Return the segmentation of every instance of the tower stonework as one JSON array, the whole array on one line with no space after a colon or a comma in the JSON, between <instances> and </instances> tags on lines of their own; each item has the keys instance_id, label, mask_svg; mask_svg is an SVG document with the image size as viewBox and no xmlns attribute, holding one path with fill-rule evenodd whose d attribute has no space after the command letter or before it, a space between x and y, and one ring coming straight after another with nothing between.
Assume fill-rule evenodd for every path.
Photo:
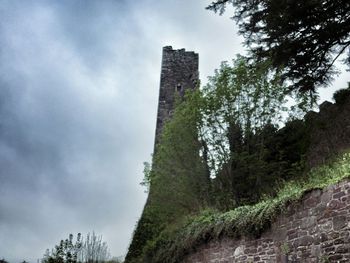
<instances>
[{"instance_id":1,"label":"tower stonework","mask_svg":"<svg viewBox=\"0 0 350 263\"><path fill-rule=\"evenodd\" d=\"M198 63L199 61L197 53L188 51L184 49L175 50L170 46L163 47L159 94L157 120L155 138L154 152L156 151L156 147L160 139L160 136L165 123L172 115L173 110L174 110L176 94L183 96L186 90L196 89L199 80ZM153 198L154 197L152 185L150 185L148 197L141 217L137 224L128 252L125 259L125 263L139 262L138 257L142 256L142 251L149 239L155 234L153 228L154 226L158 225L157 218L153 218L153 214L147 213L147 211L152 211L152 206L157 207L158 200Z\"/></svg>"},{"instance_id":2,"label":"tower stonework","mask_svg":"<svg viewBox=\"0 0 350 263\"><path fill-rule=\"evenodd\" d=\"M199 61L198 54L192 51L187 51L184 49L175 50L170 46L163 47L161 72L158 107L154 152L156 149L156 145L158 144L164 124L170 117L174 109L175 98L175 94L183 96L186 90L195 89L199 80L199 74L198 67Z\"/></svg>"}]
</instances>

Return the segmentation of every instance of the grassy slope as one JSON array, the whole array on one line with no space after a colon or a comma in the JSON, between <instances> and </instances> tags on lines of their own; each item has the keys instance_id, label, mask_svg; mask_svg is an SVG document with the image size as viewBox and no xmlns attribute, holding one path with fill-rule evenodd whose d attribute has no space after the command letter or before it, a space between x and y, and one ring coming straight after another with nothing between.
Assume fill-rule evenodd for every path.
<instances>
[{"instance_id":1,"label":"grassy slope","mask_svg":"<svg viewBox=\"0 0 350 263\"><path fill-rule=\"evenodd\" d=\"M176 226L171 226L165 231L155 240L149 241L144 250L144 254L146 262L163 262L174 263L195 247L212 239L217 239L222 236L231 237L258 235L267 228L276 217L283 212L288 205L301 199L305 193L314 189L322 189L328 186L350 177L350 153L346 153L330 164L324 165L310 171L305 181L292 181L287 183L281 188L276 197L266 198L255 205L243 206L227 212L223 213L210 210L203 211L200 215L186 219L183 223Z\"/></svg>"}]
</instances>

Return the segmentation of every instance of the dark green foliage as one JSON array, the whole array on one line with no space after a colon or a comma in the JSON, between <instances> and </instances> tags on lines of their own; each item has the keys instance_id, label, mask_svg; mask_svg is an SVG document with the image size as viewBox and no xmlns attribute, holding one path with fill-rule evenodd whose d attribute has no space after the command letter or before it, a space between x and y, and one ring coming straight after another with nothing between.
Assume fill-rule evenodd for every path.
<instances>
[{"instance_id":1,"label":"dark green foliage","mask_svg":"<svg viewBox=\"0 0 350 263\"><path fill-rule=\"evenodd\" d=\"M70 234L68 239L60 241L59 245L56 245L54 249L50 252L48 248L42 260L42 263L76 263L77 261L78 254L82 246L81 236L80 232L77 236L77 239L75 243L73 241L73 236L74 235Z\"/></svg>"},{"instance_id":2,"label":"dark green foliage","mask_svg":"<svg viewBox=\"0 0 350 263\"><path fill-rule=\"evenodd\" d=\"M209 81L208 85L201 90L192 91L186 95L185 100L178 100L176 108L171 119L165 125L154 155L151 170L146 164L144 185L149 186L149 196L141 218L138 223L126 259L126 263L153 262L169 262L163 259L170 257L178 258L176 254L170 255L166 251L177 251L177 244L172 242L173 230L178 228L189 215L196 215L202 210L210 207L220 211L229 211L242 205L237 211L242 211L265 196L275 196L279 187L284 181L301 175L303 168L303 158L308 145L307 127L303 121L295 120L286 124L283 129L279 129L284 112L289 110L284 106L288 95L281 84L279 72L271 71L268 62L257 65L250 64L246 58L239 56L231 66L225 62ZM308 109L308 97L299 97L297 102L301 112ZM265 226L266 220L258 227L259 231ZM247 231L254 231L247 225L243 225ZM206 231L201 240L208 237ZM250 222L245 215L246 222Z\"/></svg>"},{"instance_id":3,"label":"dark green foliage","mask_svg":"<svg viewBox=\"0 0 350 263\"><path fill-rule=\"evenodd\" d=\"M1 260L0 258L0 263L8 263L3 257Z\"/></svg>"},{"instance_id":4,"label":"dark green foliage","mask_svg":"<svg viewBox=\"0 0 350 263\"><path fill-rule=\"evenodd\" d=\"M210 183L204 160L200 155L201 142L198 139L198 127L201 117L199 109L200 97L199 91L192 91L185 95L185 100L178 99L176 108L173 113L172 120L165 124L157 150L153 157L152 170L146 173L147 178L145 179L150 185L149 197L141 218L134 233L133 239L126 257L126 262L139 262L139 256L143 254L143 250L146 245L150 246L155 239L160 233L165 225L173 224L182 219L185 215L197 213L203 207L207 206L209 183Z\"/></svg>"},{"instance_id":5,"label":"dark green foliage","mask_svg":"<svg viewBox=\"0 0 350 263\"><path fill-rule=\"evenodd\" d=\"M343 105L350 96L350 83L348 83L348 85L349 87L345 89L341 89L335 92L333 96L333 98L338 105Z\"/></svg>"},{"instance_id":6,"label":"dark green foliage","mask_svg":"<svg viewBox=\"0 0 350 263\"><path fill-rule=\"evenodd\" d=\"M303 175L303 172L305 168L305 155L308 149L310 142L310 132L308 125L302 120L295 119L287 122L283 128L277 131L275 140L270 143L277 145L279 160L280 165L278 169L282 179L287 180L294 179Z\"/></svg>"},{"instance_id":7,"label":"dark green foliage","mask_svg":"<svg viewBox=\"0 0 350 263\"><path fill-rule=\"evenodd\" d=\"M223 13L228 4L232 4L236 11L234 17L240 28L240 32L245 38L245 44L249 46L254 59L261 60L271 59L275 68L283 68L283 77L293 81L290 89L314 92L317 86L329 83L335 72L333 65L335 60L344 52L349 51L350 41L350 0L262 0L258 1L252 0L216 0L206 8ZM350 63L349 55L346 62Z\"/></svg>"},{"instance_id":8,"label":"dark green foliage","mask_svg":"<svg viewBox=\"0 0 350 263\"><path fill-rule=\"evenodd\" d=\"M144 248L147 243L151 242L164 230L165 226L164 222L160 221L157 211L155 211L153 207L149 206L147 203L140 219L138 222L133 235L132 241L129 247L128 252L125 259L125 262L133 263L142 262L142 258L144 254Z\"/></svg>"},{"instance_id":9,"label":"dark green foliage","mask_svg":"<svg viewBox=\"0 0 350 263\"><path fill-rule=\"evenodd\" d=\"M212 190L213 203L215 207L224 210L232 209L237 206L256 202L263 195L275 193L274 187L289 177L288 175L300 173L302 162L302 158L306 150L307 138L304 123L295 121L295 125L289 124L280 131L277 126L281 124L283 113L290 109L285 107L287 96L284 86L280 84L280 76L278 72L271 71L268 63L253 65L248 62L246 58L238 56L231 67L228 63L223 63L220 69L216 71L214 76L210 78L209 84L203 90L201 135L209 150L208 164L213 177ZM297 97L297 103L302 106L301 112L308 109L308 97ZM305 142L305 148L300 145L301 141ZM291 150L296 153L292 158Z\"/></svg>"},{"instance_id":10,"label":"dark green foliage","mask_svg":"<svg viewBox=\"0 0 350 263\"><path fill-rule=\"evenodd\" d=\"M151 178L151 190L149 196L150 201L148 205L162 217L162 221L167 222L176 221L179 216L194 212L204 205L207 198L209 179L207 177L205 164L200 154L201 143L198 139L198 124L200 123L201 117L199 109L200 95L199 91L192 91L187 94L184 101L178 101L177 105L172 118L164 127L160 141L153 159Z\"/></svg>"},{"instance_id":11,"label":"dark green foliage","mask_svg":"<svg viewBox=\"0 0 350 263\"><path fill-rule=\"evenodd\" d=\"M213 195L216 198L215 207L220 209L226 211L240 205L251 204L260 199L262 195L275 195L279 184L286 180L293 179L302 176L304 168L303 158L306 152L309 141L308 138L307 128L304 122L300 120L295 120L287 123L285 127L279 130L274 125L267 125L250 137L250 145L242 138L236 138L236 141L243 141L232 153L232 163L231 161L232 178L228 178L225 173L219 173L213 181Z\"/></svg>"}]
</instances>

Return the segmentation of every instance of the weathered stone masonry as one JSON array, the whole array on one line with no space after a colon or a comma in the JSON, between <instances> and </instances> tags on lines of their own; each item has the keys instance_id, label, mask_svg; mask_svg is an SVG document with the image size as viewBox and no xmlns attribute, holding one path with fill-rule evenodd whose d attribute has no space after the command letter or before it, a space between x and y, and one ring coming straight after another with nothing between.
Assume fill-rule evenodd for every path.
<instances>
[{"instance_id":1,"label":"weathered stone masonry","mask_svg":"<svg viewBox=\"0 0 350 263\"><path fill-rule=\"evenodd\" d=\"M238 240L230 239L225 239L210 242L197 248L193 254L187 256L183 261L185 263L216 263L249 262L264 263L271 262L296 262L300 263L317 262L350 262L350 180L348 180L322 190L314 190L304 196L301 202L297 204L288 206L285 215L280 215L267 232L263 233L260 238L243 238Z\"/></svg>"},{"instance_id":2,"label":"weathered stone masonry","mask_svg":"<svg viewBox=\"0 0 350 263\"><path fill-rule=\"evenodd\" d=\"M157 121L156 127L155 146L159 141L159 137L164 124L169 118L174 108L175 94L183 95L187 89L195 89L199 80L198 63L199 59L197 53L183 49L175 50L170 46L163 47L163 49L160 84L158 106Z\"/></svg>"}]
</instances>

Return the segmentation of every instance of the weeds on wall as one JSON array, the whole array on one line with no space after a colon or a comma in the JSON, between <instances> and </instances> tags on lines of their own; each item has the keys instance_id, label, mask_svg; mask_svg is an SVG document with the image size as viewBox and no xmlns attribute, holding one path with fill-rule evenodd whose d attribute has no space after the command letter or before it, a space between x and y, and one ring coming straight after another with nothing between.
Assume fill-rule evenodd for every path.
<instances>
[{"instance_id":1,"label":"weeds on wall","mask_svg":"<svg viewBox=\"0 0 350 263\"><path fill-rule=\"evenodd\" d=\"M171 230L163 231L156 240L146 246L143 252L145 256L155 263L175 263L195 247L210 240L217 239L223 236L227 237L258 236L265 230L278 215L285 212L288 206L300 200L306 192L316 189L323 189L328 186L350 178L350 153L345 153L335 161L311 170L304 180L290 181L280 188L276 197L266 197L256 204L238 207L230 211L223 213L208 209L202 212L197 216L188 218Z\"/></svg>"}]
</instances>

